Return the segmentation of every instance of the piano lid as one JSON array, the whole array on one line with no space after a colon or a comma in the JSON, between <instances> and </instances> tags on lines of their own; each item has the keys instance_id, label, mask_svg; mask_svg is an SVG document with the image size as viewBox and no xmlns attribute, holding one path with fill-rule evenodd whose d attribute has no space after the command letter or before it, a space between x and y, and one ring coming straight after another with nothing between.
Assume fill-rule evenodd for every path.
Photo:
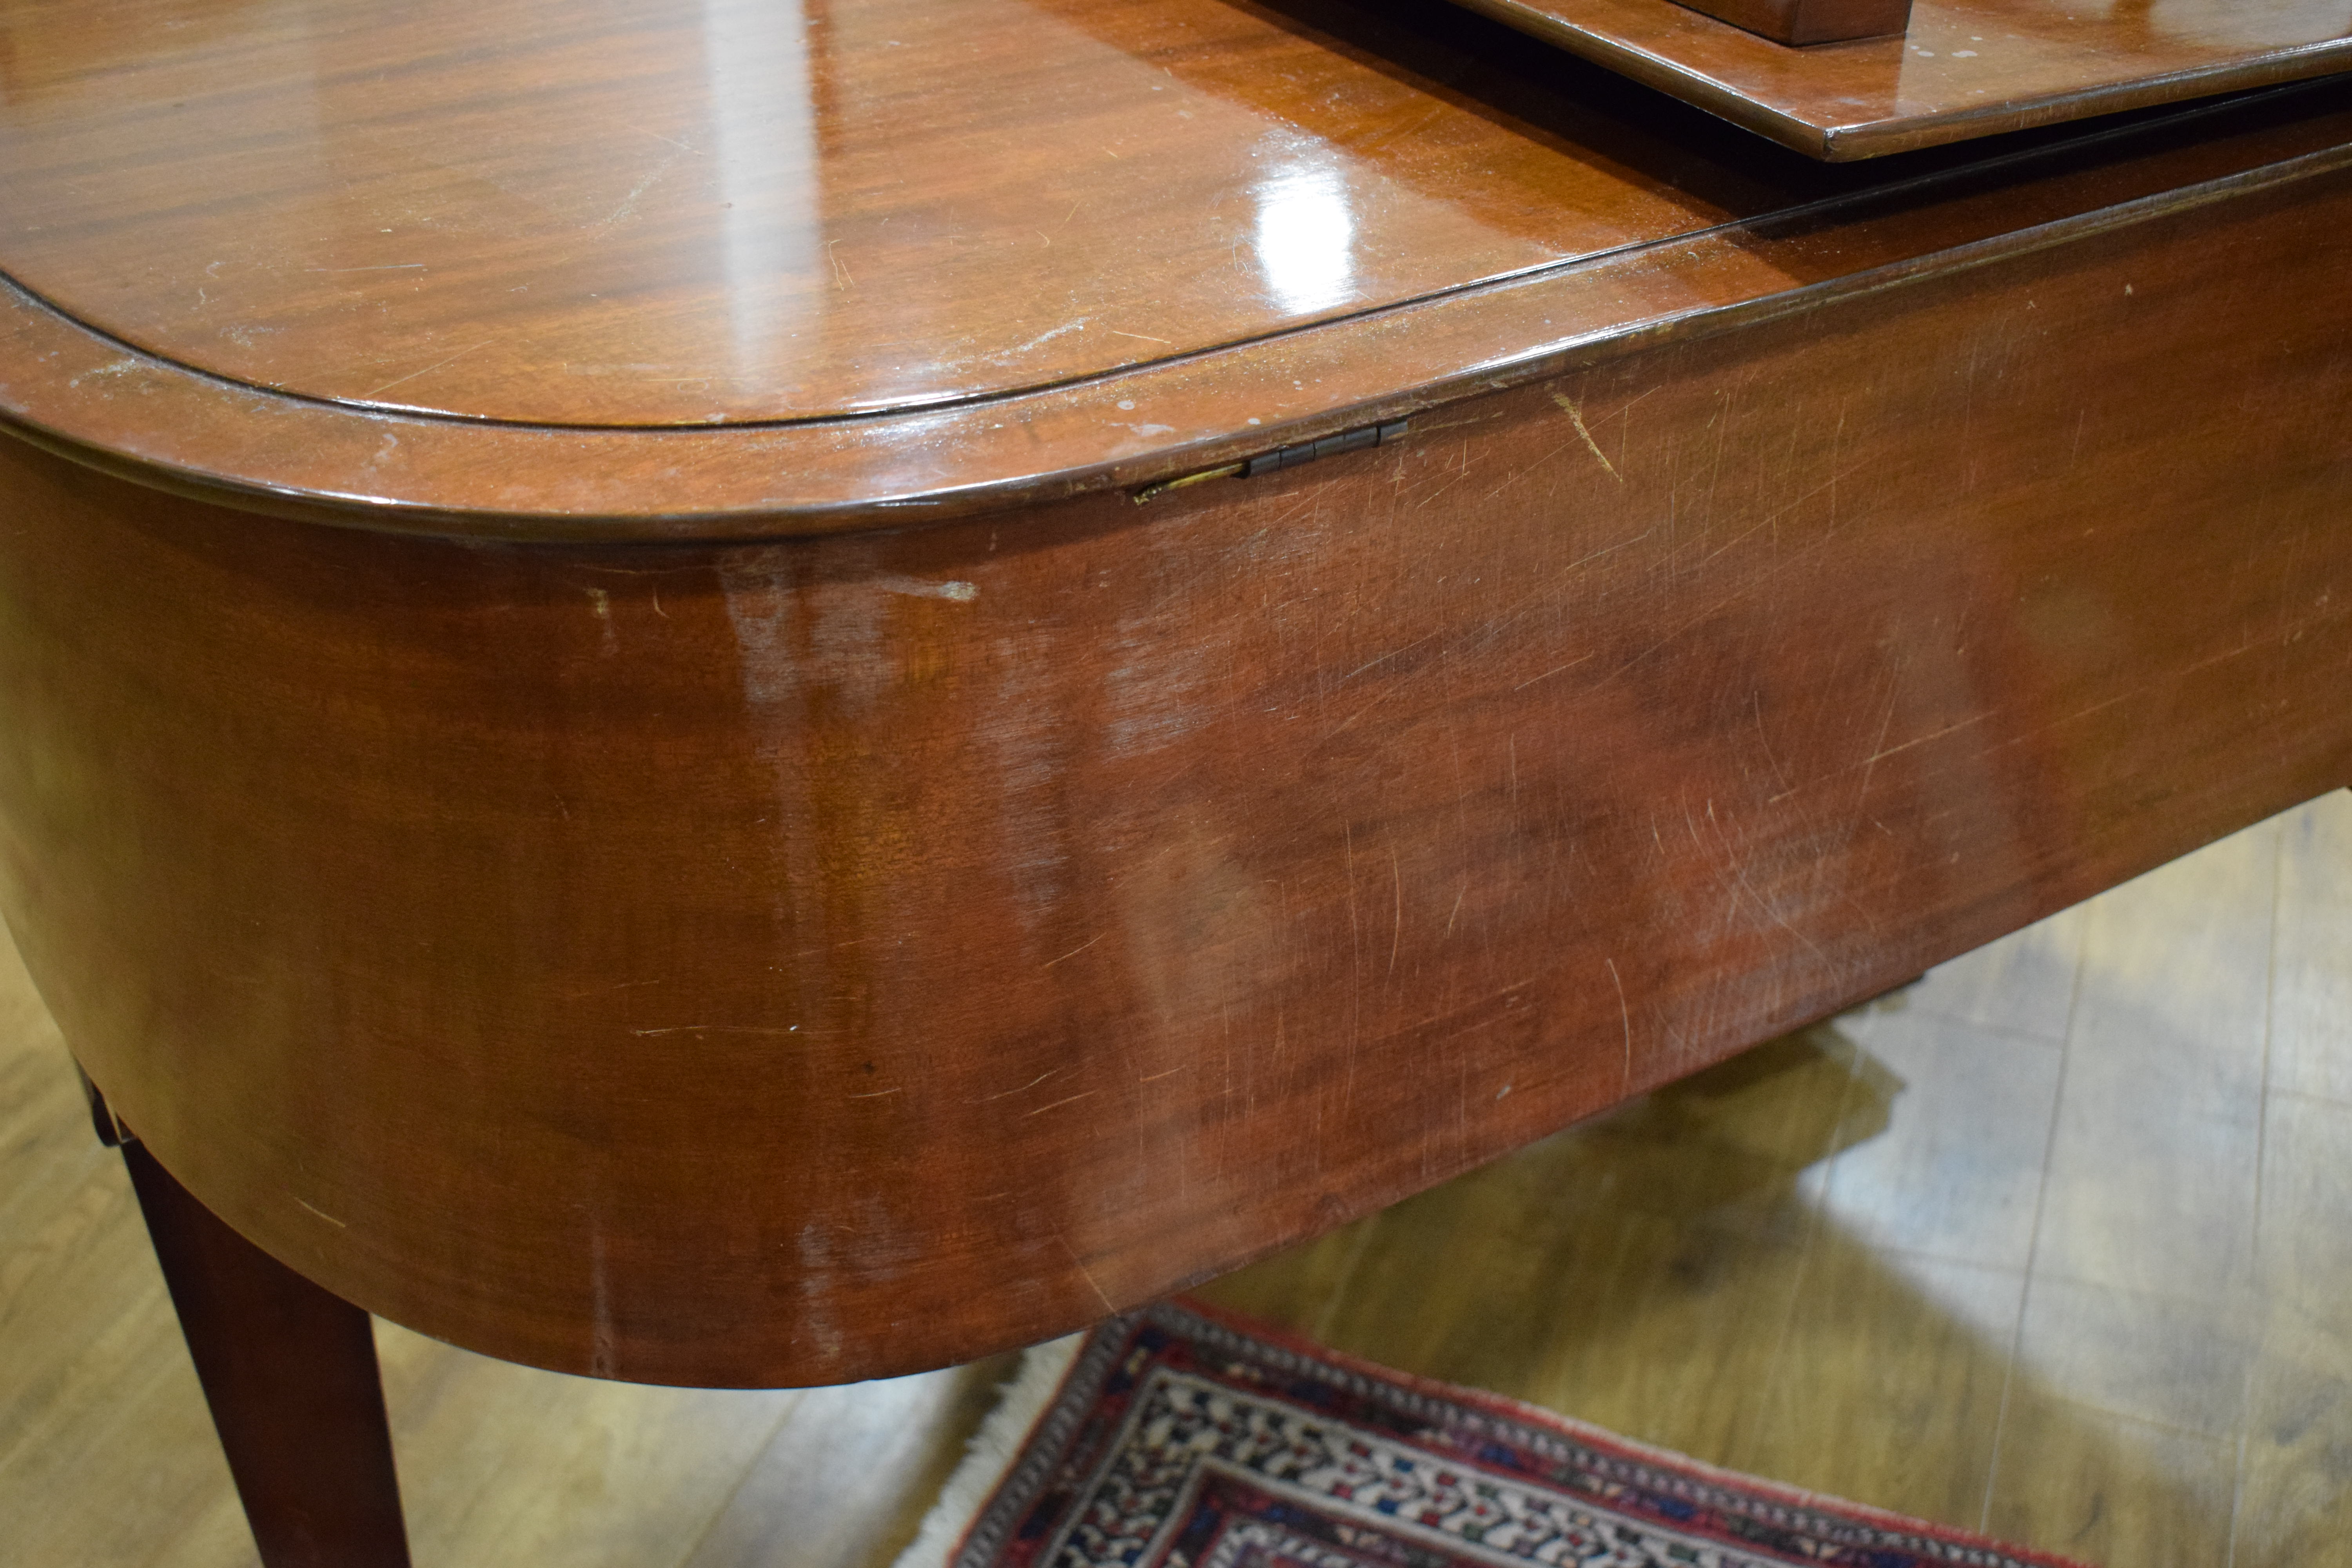
<instances>
[{"instance_id":1,"label":"piano lid","mask_svg":"<svg viewBox=\"0 0 2352 1568\"><path fill-rule=\"evenodd\" d=\"M228 380L317 399L522 424L637 427L786 422L949 405L1182 357L1769 213L1824 187L1677 107L1664 124L1628 88L1609 103L1588 71L1549 100L1470 57L1446 59L1423 38L1356 43L1381 26L1360 10L1159 0L435 0L376 7L321 0L127 0L108 5L0 3L0 269L68 315L141 350ZM1961 11L1925 0L1911 42L1799 55L1659 0L1546 0L1743 60L1877 80L1907 113L1927 84L2016 79L2015 57L2044 59L2063 23L2008 0L2016 18L2042 16L2039 44L1987 22L1970 51L1942 47ZM2352 0L2274 7L2231 38L2342 26Z\"/></svg>"},{"instance_id":2,"label":"piano lid","mask_svg":"<svg viewBox=\"0 0 2352 1568\"><path fill-rule=\"evenodd\" d=\"M115 472L333 521L506 538L748 538L876 526L1180 477L1419 411L1590 357L1969 265L2058 224L2140 222L2239 180L2312 179L2352 160L2344 95L2325 83L2107 129L1842 167L1811 160L1442 0L425 0L396 7L325 0L0 0L0 423Z\"/></svg>"},{"instance_id":3,"label":"piano lid","mask_svg":"<svg viewBox=\"0 0 2352 1568\"><path fill-rule=\"evenodd\" d=\"M1208 0L428 0L379 6L316 0L130 0L106 5L0 3L0 269L62 312L142 351L230 381L334 403L545 426L632 427L781 423L950 405L1185 356L1774 210L1806 193L1800 171L1747 173L1744 142L1670 105L1700 136L1685 146L1591 105L1502 85L1488 103L1274 13ZM1413 40L1390 55L1479 84L1476 66ZM1438 5L1442 21L1493 30Z\"/></svg>"},{"instance_id":4,"label":"piano lid","mask_svg":"<svg viewBox=\"0 0 2352 1568\"><path fill-rule=\"evenodd\" d=\"M1907 33L1840 43L1789 47L1670 0L1459 0L1463 4L1811 155L1833 161L1860 159L2352 68L2352 0L1914 0Z\"/></svg>"}]
</instances>

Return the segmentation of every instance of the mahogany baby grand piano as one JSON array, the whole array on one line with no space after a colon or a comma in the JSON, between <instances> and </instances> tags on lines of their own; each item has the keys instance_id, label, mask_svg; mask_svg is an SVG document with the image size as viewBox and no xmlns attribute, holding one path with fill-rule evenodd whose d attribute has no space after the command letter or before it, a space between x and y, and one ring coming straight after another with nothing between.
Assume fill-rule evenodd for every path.
<instances>
[{"instance_id":1,"label":"mahogany baby grand piano","mask_svg":"<svg viewBox=\"0 0 2352 1568\"><path fill-rule=\"evenodd\" d=\"M5 917L131 1165L255 1531L271 1564L405 1561L365 1311L502 1358L618 1379L741 1385L832 1383L944 1364L1070 1330L1386 1204L2352 778L2352 93L2341 80L2352 3L1918 1L1906 34L1796 49L1664 0L436 0L408 6L145 0L0 11L0 793Z\"/></svg>"}]
</instances>

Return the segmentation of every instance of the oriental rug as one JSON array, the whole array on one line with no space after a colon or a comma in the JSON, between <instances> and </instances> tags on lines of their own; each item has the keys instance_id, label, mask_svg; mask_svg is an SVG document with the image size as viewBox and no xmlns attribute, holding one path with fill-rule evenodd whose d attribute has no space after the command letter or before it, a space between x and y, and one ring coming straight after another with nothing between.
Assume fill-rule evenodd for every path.
<instances>
[{"instance_id":1,"label":"oriental rug","mask_svg":"<svg viewBox=\"0 0 2352 1568\"><path fill-rule=\"evenodd\" d=\"M1034 1350L898 1568L1491 1568L1536 1563L1565 1568L1752 1568L1793 1563L1829 1568L2075 1568L2063 1559L1720 1470L1497 1396L1391 1372L1198 1303L1167 1302L1108 1321L1086 1334Z\"/></svg>"}]
</instances>

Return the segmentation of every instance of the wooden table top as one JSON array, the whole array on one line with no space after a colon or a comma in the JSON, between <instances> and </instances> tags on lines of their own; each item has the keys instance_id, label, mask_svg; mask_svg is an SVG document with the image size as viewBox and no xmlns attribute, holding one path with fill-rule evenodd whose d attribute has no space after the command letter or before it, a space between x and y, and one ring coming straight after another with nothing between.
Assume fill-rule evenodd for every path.
<instances>
[{"instance_id":1,"label":"wooden table top","mask_svg":"<svg viewBox=\"0 0 2352 1568\"><path fill-rule=\"evenodd\" d=\"M92 20L49 6L23 11L0 140L9 180L4 261L19 284L79 321L175 364L311 400L536 425L702 427L950 405L1171 359L1757 216L1804 195L1803 172L1738 172L1739 138L1681 156L1538 89L1519 115L1487 110L1434 75L1408 74L1326 46L1277 14L1205 0L893 0L857 5L581 6L565 0L452 0L366 11L319 3L215 11L173 27L179 0L146 0ZM1570 117L1600 132L1592 147L1564 144Z\"/></svg>"},{"instance_id":2,"label":"wooden table top","mask_svg":"<svg viewBox=\"0 0 2352 1568\"><path fill-rule=\"evenodd\" d=\"M1811 155L1833 160L1866 158L2135 108L2343 70L2352 66L2352 6L2342 0L2162 0L2085 5L2068 0L1916 0L1904 33L1793 48L1665 0L1464 0L1468 5Z\"/></svg>"},{"instance_id":3,"label":"wooden table top","mask_svg":"<svg viewBox=\"0 0 2352 1568\"><path fill-rule=\"evenodd\" d=\"M16 425L140 474L425 530L541 537L825 531L1112 484L1139 486L1443 400L1446 387L1530 373L1564 353L1752 306L1822 281L2158 190L2145 176L2088 177L2100 154L2020 168L2003 204L1948 203L1923 224L1909 183L1957 178L1952 162L1828 171L1581 62L1528 53L1507 31L1444 5L1245 6L1204 0L896 0L856 6L642 8L501 0L358 10L326 3L216 8L145 0L100 11L36 4L9 8L0 139L10 197L0 217L0 410Z\"/></svg>"}]
</instances>

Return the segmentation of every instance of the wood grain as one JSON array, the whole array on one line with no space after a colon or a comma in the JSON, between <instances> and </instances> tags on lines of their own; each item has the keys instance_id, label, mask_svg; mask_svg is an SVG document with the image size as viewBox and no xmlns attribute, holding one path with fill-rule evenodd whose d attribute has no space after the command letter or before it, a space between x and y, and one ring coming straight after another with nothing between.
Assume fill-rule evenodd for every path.
<instances>
[{"instance_id":1,"label":"wood grain","mask_svg":"<svg viewBox=\"0 0 2352 1568\"><path fill-rule=\"evenodd\" d=\"M1461 0L1464 4L1811 156L1836 161L1864 159L2339 71L2352 62L2347 12L2336 0L2291 0L2252 7L2226 0L2074 9L2036 0L1916 0L1904 32L1790 52L1777 18L1787 7L1771 0L1709 0L1694 7L1645 0Z\"/></svg>"},{"instance_id":2,"label":"wood grain","mask_svg":"<svg viewBox=\"0 0 2352 1568\"><path fill-rule=\"evenodd\" d=\"M730 272L726 197L703 159L628 129L644 119L698 150L717 145L700 32L625 27L593 7L516 3L449 23L473 51L435 53L410 9L369 11L312 39L301 6L251 13L261 32L113 28L76 8L41 7L24 93L0 107L12 198L1 216L0 420L81 460L243 506L371 527L529 539L751 538L916 523L1171 478L1642 349L1973 264L1987 254L2194 207L2252 184L2315 178L2348 156L2341 85L2118 138L2086 132L2019 157L1826 170L1579 62L1532 58L1521 37L1440 4L1255 10L1217 4L908 6L910 40L844 44L840 68L872 89L814 104L857 172L820 202L795 163L760 174L762 258L821 250L857 282L764 264ZM1090 138L1112 109L1152 125L1180 116L1146 178ZM671 154L680 159L615 227L568 222L583 184L614 205ZM965 68L976 40L1053 74L1023 98ZM319 72L319 49L409 62L381 92L364 71ZM1003 213L1035 257L1019 268L973 239ZM937 122L895 75L939 52ZM866 168L874 157L931 172L909 186ZM526 57L540 88L518 97L502 85ZM944 35L922 18L954 15L990 26ZM626 116L605 95L625 86L646 100Z\"/></svg>"},{"instance_id":3,"label":"wood grain","mask_svg":"<svg viewBox=\"0 0 2352 1568\"><path fill-rule=\"evenodd\" d=\"M203 1208L131 1138L121 1148L247 1518L268 1568L409 1568L409 1557L370 1318L258 1250Z\"/></svg>"},{"instance_id":4,"label":"wood grain","mask_svg":"<svg viewBox=\"0 0 2352 1568\"><path fill-rule=\"evenodd\" d=\"M2301 982L2272 973L2276 952L2315 952L2344 876L2352 795L2339 793L2213 847L1944 968L1880 1003L1722 1066L1209 1289L1212 1300L1268 1314L1352 1352L1514 1394L1721 1463L2105 1563L2352 1563L2339 1460L2352 1436L2343 1215L2352 1124L2341 1102L2239 1070L2248 1037L2279 1043L2280 1004ZM2149 1148L2170 1150L2176 1173L2222 1194L2246 1247L2221 1279L2158 1224L2097 1233L2053 1220L2063 1201L2131 1215L2146 1204ZM2116 1107L2094 1064L2130 1043L2201 1091ZM2247 1183L2243 1147L2206 1131L2214 1120L2264 1127L2261 1183ZM2342 1016L2309 1038L2314 1060L2352 1054ZM1979 1019L2047 1018L2052 979L2067 994L2053 1034ZM2352 949L2334 943L2319 968L2340 974Z\"/></svg>"},{"instance_id":5,"label":"wood grain","mask_svg":"<svg viewBox=\"0 0 2352 1568\"><path fill-rule=\"evenodd\" d=\"M2270 1080L2259 1271L2222 1322L2233 1342L2260 1325L2241 1442L2179 1443L2162 1427L2105 1415L2068 1360L2019 1362L2012 1345L2027 1282L2011 1254L1973 1250L1966 1237L1996 1234L2043 1155L2015 1130L2049 1131L2054 1085L1983 1098L2005 1068L2067 1053L2066 1009L2052 1037L1974 1020L2048 1016L2043 994L2100 987L2102 964L2147 970L2121 937L2212 931L2216 899L2309 960L2278 974L2266 1005L2278 1051L2294 988L2352 980L2351 946L2326 941L2333 896L2352 871L2352 795L2337 793L2276 824L2277 875L2225 846L2231 874L2152 877L1929 974L1922 984L1231 1278L1214 1294L1396 1363L1475 1373L1485 1385L1774 1475L1970 1528L1983 1525L1994 1436L2013 1476L2063 1470L2072 1483L2008 1491L1997 1521L2013 1538L2113 1563L2168 1560L2162 1542L2134 1556L2127 1533L2169 1524L2184 1545L2229 1540L2241 1568L2339 1568L2352 1560L2338 1456L2352 1443L2344 1174L2352 1171L2352 1117L2304 1086L2352 1053L2343 1017L2300 1037L2300 1077ZM448 1568L887 1567L968 1433L1001 1365L808 1394L640 1388L509 1367L380 1324L385 1384L420 1560ZM143 1562L156 1568L253 1568L255 1560L121 1165L90 1138L64 1051L14 957L0 952L0 1519L21 1568ZM1748 1197L1748 1231L1805 1238L1793 1315L1759 1310L1769 1284L1716 1217L1758 1186L1784 1191L1780 1209ZM2243 1025L2200 1000L2209 983L2238 992L2239 976L2200 965L2155 969L2147 1016ZM2113 1337L2143 1347L2135 1383L2169 1383L2169 1297L2125 1293ZM1769 1388L1751 1437L1707 1449L1703 1398L1738 1384ZM1906 1212L1940 1218L1926 1250L1905 1243ZM1686 1340L1643 1331L1652 1315L1705 1331ZM1964 1175L1934 1151L1981 1147ZM2069 1260L2045 1252L2038 1271L2063 1279ZM2114 917L2122 924L2087 951L2082 938Z\"/></svg>"},{"instance_id":6,"label":"wood grain","mask_svg":"<svg viewBox=\"0 0 2352 1568\"><path fill-rule=\"evenodd\" d=\"M239 1236L330 1291L425 1333L544 1368L688 1384L821 1384L942 1365L1070 1328L1377 1209L2352 777L2346 396L2352 389L2352 117L2340 83L1854 174L1798 163L1586 70L1547 87L1497 29L1432 6L983 0L831 14L512 5L403 11L10 12L9 177L0 446L0 907L77 1053L159 1163ZM2054 1143L2029 1243L2085 1259L2063 1288L2018 1297L2012 1344L2083 1365L2115 1421L2167 1424L2184 1453L2231 1441L2213 1391L2261 1364L2175 1315L2210 1364L2137 1405L2093 1352L2152 1267L2098 1238L2152 1228L2149 1194L2184 1194L2196 1266L2254 1278L2228 1221L2268 1157L2241 1103L2207 1131L2237 1184L2097 1190L2075 1144ZM1643 1332L1721 1333L1753 1317L1795 1343L1822 1289L1867 1292L1871 1268L1814 1267L1801 1173L1885 1124L1888 1075L1848 1051L1826 1117L1790 1116L1690 1194L1758 1289L1676 1301L1648 1284L1699 1256L1653 1230L1620 1236ZM2007 1413L2069 1413L1945 1359L1915 1392L1963 1407L1990 1510L2047 1480L2004 1451ZM1929 1217L1982 1314L2001 1312L2021 1199ZM1703 1408L1710 1443L1754 1443L1783 1413L1689 1366L1645 1363L1626 1386ZM1395 440L1254 479L1217 476L1271 447L1410 417ZM1915 1149L1885 1180L1930 1189L1974 1146ZM2079 1081L2116 1082L2130 1049L2092 1027ZM756 1406L728 1440L749 1452L785 1431ZM966 1402L950 1380L907 1397L945 1419ZM2060 1089L2054 1128L2101 1124Z\"/></svg>"},{"instance_id":7,"label":"wood grain","mask_svg":"<svg viewBox=\"0 0 2352 1568\"><path fill-rule=\"evenodd\" d=\"M1361 59L1280 13L1202 0L919 0L784 8L742 0L706 6L447 0L379 11L291 5L165 32L177 0L140 0L96 20L73 8L17 5L7 18L18 85L0 111L10 196L0 237L7 273L31 292L121 344L241 384L314 399L572 427L696 426L814 419L956 403L1109 374L1757 215L1786 194L1738 167L1743 137L1717 132L1678 159L1551 89L1505 116L1460 93L1501 71L1442 43L1408 70ZM1574 154L1543 133L1566 121L1598 139Z\"/></svg>"},{"instance_id":8,"label":"wood grain","mask_svg":"<svg viewBox=\"0 0 2352 1568\"><path fill-rule=\"evenodd\" d=\"M242 1231L341 1295L431 1333L538 1365L687 1384L826 1382L955 1361L1067 1328L1393 1200L2352 775L2340 691L2352 638L2343 510L2344 192L2319 178L1460 405L1394 445L1271 476L884 536L668 549L489 548L277 522L142 492L19 447L2 458L19 510L0 579L10 921L90 1072L173 1172Z\"/></svg>"}]
</instances>

